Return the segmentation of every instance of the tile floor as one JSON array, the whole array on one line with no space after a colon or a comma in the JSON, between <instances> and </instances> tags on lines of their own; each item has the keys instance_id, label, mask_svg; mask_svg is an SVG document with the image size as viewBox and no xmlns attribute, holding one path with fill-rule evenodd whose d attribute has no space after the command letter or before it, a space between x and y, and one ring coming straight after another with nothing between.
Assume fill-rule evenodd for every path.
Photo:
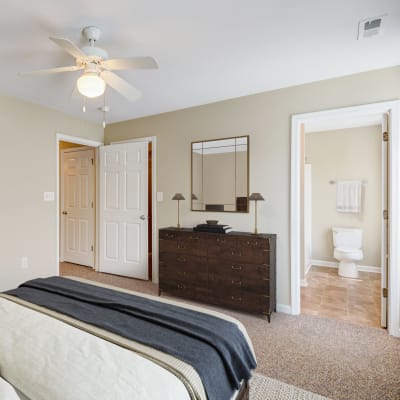
<instances>
[{"instance_id":1,"label":"tile floor","mask_svg":"<svg viewBox=\"0 0 400 400\"><path fill-rule=\"evenodd\" d=\"M347 321L361 325L367 326L380 327L380 294L381 286L380 282L381 276L380 274L365 272L359 272L359 279L345 278L338 276L337 269L333 268L313 266L307 274L308 287L301 287L301 313L310 314Z\"/></svg>"}]
</instances>

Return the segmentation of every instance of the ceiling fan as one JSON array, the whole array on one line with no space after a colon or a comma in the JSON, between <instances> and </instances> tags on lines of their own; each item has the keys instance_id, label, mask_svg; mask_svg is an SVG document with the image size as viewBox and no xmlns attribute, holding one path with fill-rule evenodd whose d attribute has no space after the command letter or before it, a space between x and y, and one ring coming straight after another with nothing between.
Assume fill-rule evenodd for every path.
<instances>
[{"instance_id":1,"label":"ceiling fan","mask_svg":"<svg viewBox=\"0 0 400 400\"><path fill-rule=\"evenodd\" d=\"M82 29L82 34L89 42L89 46L80 48L68 39L55 37L48 37L50 39L68 53L75 58L75 65L34 71L20 74L22 76L41 75L84 70L83 74L77 79L77 89L84 97L93 98L103 95L107 84L108 85L130 101L136 101L141 95L140 91L112 71L114 70L143 69L158 69L157 62L151 57L141 57L110 59L108 57L108 53L102 48L95 46L96 41L100 38L101 30L94 26L89 26Z\"/></svg>"}]
</instances>

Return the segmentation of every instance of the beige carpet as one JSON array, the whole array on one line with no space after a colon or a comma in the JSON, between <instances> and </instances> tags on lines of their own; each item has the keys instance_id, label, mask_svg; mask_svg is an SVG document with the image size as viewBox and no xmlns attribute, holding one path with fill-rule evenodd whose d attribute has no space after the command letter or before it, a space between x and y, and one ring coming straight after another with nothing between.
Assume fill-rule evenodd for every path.
<instances>
[{"instance_id":1,"label":"beige carpet","mask_svg":"<svg viewBox=\"0 0 400 400\"><path fill-rule=\"evenodd\" d=\"M327 398L318 395L284 383L274 379L266 377L260 374L255 374L250 383L250 400L328 400Z\"/></svg>"},{"instance_id":2,"label":"beige carpet","mask_svg":"<svg viewBox=\"0 0 400 400\"><path fill-rule=\"evenodd\" d=\"M258 363L257 372L264 375L335 400L400 400L400 339L388 336L385 330L360 326L346 322L328 319L310 315L292 316L285 314L273 313L270 325L264 318L226 310L222 310L242 321L246 327L254 345ZM97 273L87 268L64 264L61 270L62 275L75 275L130 289L157 295L157 286L151 283L132 279Z\"/></svg>"}]
</instances>

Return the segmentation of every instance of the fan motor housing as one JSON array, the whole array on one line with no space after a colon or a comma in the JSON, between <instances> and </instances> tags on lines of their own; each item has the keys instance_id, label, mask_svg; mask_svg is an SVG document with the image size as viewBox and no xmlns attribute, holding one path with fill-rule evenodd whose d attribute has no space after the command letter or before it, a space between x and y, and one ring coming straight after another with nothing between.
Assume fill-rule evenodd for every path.
<instances>
[{"instance_id":1,"label":"fan motor housing","mask_svg":"<svg viewBox=\"0 0 400 400\"><path fill-rule=\"evenodd\" d=\"M95 59L97 58L101 60L102 59L108 59L108 54L104 49L94 46L86 46L80 49L89 57L93 57Z\"/></svg>"},{"instance_id":2,"label":"fan motor housing","mask_svg":"<svg viewBox=\"0 0 400 400\"><path fill-rule=\"evenodd\" d=\"M84 28L83 27L82 34L89 42L92 41L96 41L100 38L101 34L101 29L95 26L88 26Z\"/></svg>"}]
</instances>

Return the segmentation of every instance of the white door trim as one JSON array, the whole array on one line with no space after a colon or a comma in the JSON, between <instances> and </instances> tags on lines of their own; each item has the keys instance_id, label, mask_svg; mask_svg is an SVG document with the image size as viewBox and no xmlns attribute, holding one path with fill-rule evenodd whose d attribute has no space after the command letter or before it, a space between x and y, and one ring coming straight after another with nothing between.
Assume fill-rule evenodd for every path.
<instances>
[{"instance_id":1,"label":"white door trim","mask_svg":"<svg viewBox=\"0 0 400 400\"><path fill-rule=\"evenodd\" d=\"M152 143L152 267L152 282L158 283L159 279L158 268L155 267L158 266L158 242L157 219L157 207L156 194L157 184L156 180L157 176L157 168L156 170L157 162L157 140L156 136L150 136L148 137L138 138L134 138L126 140L116 141L110 142L110 144L118 144L141 141L140 142L146 141Z\"/></svg>"},{"instance_id":2,"label":"white door trim","mask_svg":"<svg viewBox=\"0 0 400 400\"><path fill-rule=\"evenodd\" d=\"M78 144L85 146L96 147L103 145L105 143L101 142L92 140L59 133L56 133L56 215L56 267L57 275L59 275L60 249L60 202L59 198L60 188L60 159L59 142L62 141ZM97 261L97 257L95 257L95 266ZM96 219L96 226L97 224L97 217Z\"/></svg>"},{"instance_id":3,"label":"white door trim","mask_svg":"<svg viewBox=\"0 0 400 400\"><path fill-rule=\"evenodd\" d=\"M290 227L290 249L291 271L291 313L296 315L300 313L300 267L301 225L300 220L301 212L300 208L301 184L300 173L302 164L301 151L300 125L310 120L336 117L339 118L369 114L390 113L390 130L391 136L389 140L389 222L389 257L390 261L388 289L389 293L388 302L388 333L394 336L400 336L400 279L400 249L398 245L400 238L400 137L400 100L350 107L293 115L291 123L291 176Z\"/></svg>"}]
</instances>

